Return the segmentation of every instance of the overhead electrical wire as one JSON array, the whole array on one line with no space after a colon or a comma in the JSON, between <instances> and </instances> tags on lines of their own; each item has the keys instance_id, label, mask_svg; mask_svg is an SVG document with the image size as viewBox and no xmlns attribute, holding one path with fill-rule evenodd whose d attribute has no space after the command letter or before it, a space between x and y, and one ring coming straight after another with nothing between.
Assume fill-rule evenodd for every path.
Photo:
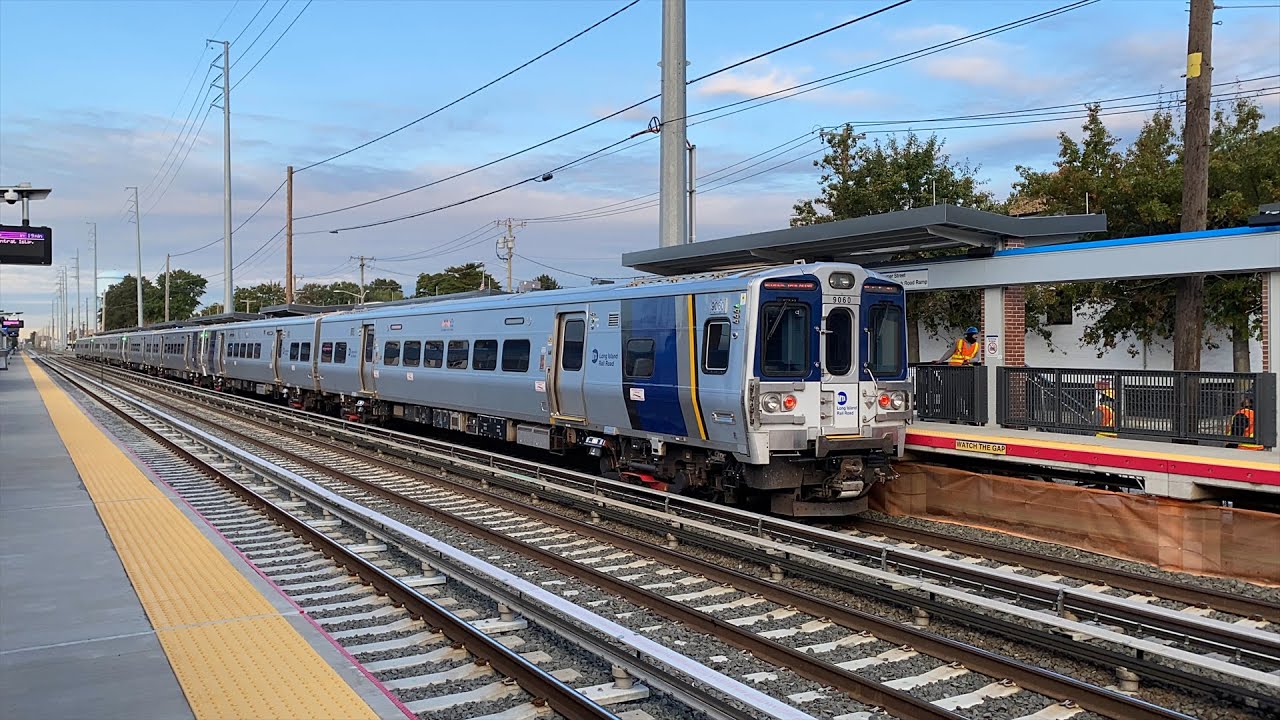
<instances>
[{"instance_id":1,"label":"overhead electrical wire","mask_svg":"<svg viewBox=\"0 0 1280 720\"><path fill-rule=\"evenodd\" d=\"M238 52L237 59L230 64L233 70L237 64L246 56L271 26L287 6L290 0L285 0L276 12L262 28L249 45L249 46Z\"/></svg>"},{"instance_id":2,"label":"overhead electrical wire","mask_svg":"<svg viewBox=\"0 0 1280 720\"><path fill-rule=\"evenodd\" d=\"M863 66L741 100L736 101L686 115L686 120L751 103L755 104L691 123L690 127L795 97L869 74L991 37L1098 3L1102 0L1078 0L1078 1L977 32ZM784 93L792 93L780 97Z\"/></svg>"},{"instance_id":3,"label":"overhead electrical wire","mask_svg":"<svg viewBox=\"0 0 1280 720\"><path fill-rule=\"evenodd\" d=\"M176 165L171 166L173 171L164 187L151 203L143 215L148 215L156 207L176 181L177 177L195 145L212 111L212 107L208 107L201 120L200 124L188 139L185 153Z\"/></svg>"},{"instance_id":4,"label":"overhead electrical wire","mask_svg":"<svg viewBox=\"0 0 1280 720\"><path fill-rule=\"evenodd\" d=\"M444 105L412 121L372 139L329 157L306 165L294 172L301 172L332 161L392 136L429 118L467 99L505 79L565 46L637 4L640 0L633 0L629 3L563 41L492 80Z\"/></svg>"},{"instance_id":5,"label":"overhead electrical wire","mask_svg":"<svg viewBox=\"0 0 1280 720\"><path fill-rule=\"evenodd\" d=\"M660 97L659 93L633 104L536 144L475 167L411 188L367 201L325 211L300 216L294 219L303 220L333 214L378 203L437 185L492 166L552 143L618 116ZM858 17L796 41L791 42L756 55L747 61L738 62L699 77L692 82L711 77L732 68L740 66L744 62L756 60L794 46L800 43L869 18L903 4L910 0L905 0ZM590 154L592 157L633 138L626 139ZM574 162L585 160L587 156ZM503 189L510 189L513 185Z\"/></svg>"},{"instance_id":6,"label":"overhead electrical wire","mask_svg":"<svg viewBox=\"0 0 1280 720\"><path fill-rule=\"evenodd\" d=\"M889 134L913 129L930 130L986 128L1088 118L1086 106L1125 100L1168 95L1175 96L1184 91L1149 93L1012 111L1001 111L971 115L894 121L852 121L821 127L828 130L852 124L858 134ZM813 130L802 135L718 170L697 177L700 184L730 169L759 158L765 157L720 179L728 182L714 182L698 187L698 193L707 193L743 181L828 150L826 146L750 175L728 179L734 175L798 149L819 138ZM531 225L603 218L657 207L655 192L583 210L548 216L522 219ZM1160 109L1165 102L1157 101L1116 105L1100 110L1101 117L1148 112ZM1227 100L1245 97L1268 97L1280 95L1280 85L1257 88L1246 88L1212 95L1214 99ZM998 119L1002 121L940 127L917 127L922 124L984 118ZM1280 75L1268 75L1213 84L1217 87L1274 79ZM858 131L859 126L902 125L907 127ZM1074 108L1055 112L1053 117L1041 117L1043 110ZM769 155L783 146L788 148L777 154ZM1028 119L1003 121L1021 116ZM802 138L809 138L797 145Z\"/></svg>"},{"instance_id":7,"label":"overhead electrical wire","mask_svg":"<svg viewBox=\"0 0 1280 720\"><path fill-rule=\"evenodd\" d=\"M272 193L247 217L232 231L233 239L237 233L264 209L269 202L283 189L287 181L282 181ZM209 242L196 248L179 253L175 253L171 254L172 258L195 253L221 242L224 238L221 236Z\"/></svg>"},{"instance_id":8,"label":"overhead electrical wire","mask_svg":"<svg viewBox=\"0 0 1280 720\"><path fill-rule=\"evenodd\" d=\"M237 80L232 86L233 90L248 77L269 54L290 30L311 4L313 0L309 0L284 30L250 68L242 75Z\"/></svg>"},{"instance_id":9,"label":"overhead electrical wire","mask_svg":"<svg viewBox=\"0 0 1280 720\"><path fill-rule=\"evenodd\" d=\"M176 161L181 152L181 148L194 123L196 109L210 97L211 90L208 85L208 81L213 72L213 67L208 67L205 78L201 81L202 90L195 94L191 105L181 127L164 159L151 180L140 191L140 198L147 199L153 194L158 186L157 182Z\"/></svg>"},{"instance_id":10,"label":"overhead electrical wire","mask_svg":"<svg viewBox=\"0 0 1280 720\"><path fill-rule=\"evenodd\" d=\"M615 117L661 96L655 95L548 139L488 162L412 188L358 203L297 217L297 220L319 217L370 205L437 185L492 166L564 138ZM881 64L920 53L928 53L1003 32L1096 3L1101 0L1079 0L1069 4L960 38L882 61ZM380 221L336 229L339 231L366 228L421 216L467 203L502 192L542 177L545 173L535 178L528 178L465 200L428 210ZM604 147L550 171L552 173L586 161L636 137L639 133ZM686 116L691 117L778 94L773 92ZM794 45L790 43L760 54L761 57ZM872 64L838 74L843 75L876 65ZM721 71L717 70L702 77L710 77ZM881 11L876 11L861 17L870 17ZM654 132L660 128L650 128Z\"/></svg>"},{"instance_id":11,"label":"overhead electrical wire","mask_svg":"<svg viewBox=\"0 0 1280 720\"><path fill-rule=\"evenodd\" d=\"M261 13L268 3L268 0L264 0L262 4L248 23L244 26L240 32L230 44L234 46L240 39Z\"/></svg>"}]
</instances>

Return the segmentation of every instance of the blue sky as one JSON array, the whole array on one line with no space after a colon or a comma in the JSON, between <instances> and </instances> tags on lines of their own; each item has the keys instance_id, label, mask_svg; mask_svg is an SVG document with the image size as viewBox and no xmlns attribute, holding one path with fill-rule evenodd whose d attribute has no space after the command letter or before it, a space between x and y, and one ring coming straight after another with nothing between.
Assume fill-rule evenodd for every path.
<instances>
[{"instance_id":1,"label":"blue sky","mask_svg":"<svg viewBox=\"0 0 1280 720\"><path fill-rule=\"evenodd\" d=\"M222 2L43 2L0 0L4 66L0 90L0 186L26 181L55 188L49 199L32 205L33 222L56 228L55 264L67 263L79 248L87 298L91 284L86 220L98 222L100 273L118 275L134 269L134 229L126 217L126 185L142 186L143 273L150 277L163 268L165 253L183 253L220 238L222 231L222 121L215 109L195 136L207 108L202 81L219 51L203 49L205 38L232 39L232 111L234 223L251 214L283 179L286 165L301 167L394 129L477 87L626 4L625 0L346 2L293 0ZM822 126L852 121L867 129L928 128L911 120L1054 105L1182 88L1187 14L1181 0L1106 0L1045 21L689 129L701 174L724 167ZM643 0L595 30L493 87L391 138L296 176L295 216L328 210L406 189L500 157L612 112L658 92L661 4ZM658 143L638 138L624 150L555 177L414 220L332 236L326 230L407 214L468 198L554 167L642 130L659 109L656 102L491 168L368 207L294 223L295 249L295 270L303 282L356 278L352 254L374 256L368 277L391 276L411 287L415 274L475 259L502 276L487 230L446 245L496 219L543 217L605 206L657 191ZM691 113L861 66L1067 4L1032 0L917 0L891 11L689 87ZM859 1L689 0L688 73L691 78L889 4ZM629 273L617 261L622 252L657 245L656 208L583 220L529 224L517 233L517 253L546 264L565 285ZM786 226L793 202L814 195L818 173L806 156L820 146L803 138L770 161L727 180L795 161L699 197L697 234L702 239ZM939 132L954 158L971 161L996 195L1007 195L1016 165L1050 168L1059 130L1076 131L1078 119ZM1219 10L1214 49L1215 82L1280 74L1280 8ZM283 192L234 236L237 285L283 278L282 236L267 242L284 223ZM55 281L54 269L8 266L0 270L0 308L26 311L30 328L45 326ZM210 303L222 296L222 245L174 259L174 264L210 276ZM1131 139L1144 113L1108 117L1114 134ZM517 258L516 278L531 278L546 269ZM1269 126L1280 116L1280 99L1261 98ZM0 222L18 223L17 207L0 206ZM297 21L253 71L245 75L296 16ZM1280 86L1275 78L1245 87Z\"/></svg>"}]
</instances>

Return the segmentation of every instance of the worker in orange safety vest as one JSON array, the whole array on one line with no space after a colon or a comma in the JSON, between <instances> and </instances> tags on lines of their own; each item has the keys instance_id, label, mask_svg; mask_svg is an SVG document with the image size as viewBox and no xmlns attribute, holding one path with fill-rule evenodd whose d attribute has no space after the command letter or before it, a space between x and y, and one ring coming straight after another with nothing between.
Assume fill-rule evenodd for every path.
<instances>
[{"instance_id":1,"label":"worker in orange safety vest","mask_svg":"<svg viewBox=\"0 0 1280 720\"><path fill-rule=\"evenodd\" d=\"M1229 421L1227 433L1232 436L1252 439L1255 435L1255 412L1253 408L1253 396L1249 392L1242 396L1239 408ZM1231 444L1230 447L1237 447L1241 449L1259 450L1264 448L1260 445L1245 443Z\"/></svg>"},{"instance_id":2,"label":"worker in orange safety vest","mask_svg":"<svg viewBox=\"0 0 1280 720\"><path fill-rule=\"evenodd\" d=\"M978 335L978 328L970 326L966 329L964 337L956 340L953 350L947 355L942 358L942 362L955 366L960 366L977 363L979 350Z\"/></svg>"},{"instance_id":3,"label":"worker in orange safety vest","mask_svg":"<svg viewBox=\"0 0 1280 720\"><path fill-rule=\"evenodd\" d=\"M1095 412L1097 425L1107 431L1098 433L1099 436L1115 437L1114 430L1116 423L1114 406L1115 402L1114 391L1108 388L1101 390Z\"/></svg>"}]
</instances>

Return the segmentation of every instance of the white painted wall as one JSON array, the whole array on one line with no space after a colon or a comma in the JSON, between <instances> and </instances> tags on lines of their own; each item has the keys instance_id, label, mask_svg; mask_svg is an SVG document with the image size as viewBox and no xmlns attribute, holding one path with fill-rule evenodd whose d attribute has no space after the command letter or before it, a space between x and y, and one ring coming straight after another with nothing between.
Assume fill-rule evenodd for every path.
<instances>
[{"instance_id":1,"label":"white painted wall","mask_svg":"<svg viewBox=\"0 0 1280 720\"><path fill-rule=\"evenodd\" d=\"M1137 369L1172 370L1172 342L1151 345L1144 350L1141 346L1136 348L1136 357L1130 354L1128 346L1123 344L1099 357L1097 349L1090 345L1082 345L1080 339L1088 323L1087 318L1078 313L1071 324L1051 326L1054 347L1051 351L1047 342L1034 332L1028 332L1026 339L1026 365L1032 367L1063 368L1090 368L1128 370ZM1216 329L1212 334L1219 347L1213 349L1203 348L1201 354L1201 369L1205 371L1231 371L1233 367L1231 343L1226 333ZM955 340L961 336L962 328L956 328L952 334L932 338L925 327L920 328L920 360L925 362L939 359L953 347ZM1251 372L1262 372L1262 350L1260 341L1252 339L1250 354Z\"/></svg>"}]
</instances>

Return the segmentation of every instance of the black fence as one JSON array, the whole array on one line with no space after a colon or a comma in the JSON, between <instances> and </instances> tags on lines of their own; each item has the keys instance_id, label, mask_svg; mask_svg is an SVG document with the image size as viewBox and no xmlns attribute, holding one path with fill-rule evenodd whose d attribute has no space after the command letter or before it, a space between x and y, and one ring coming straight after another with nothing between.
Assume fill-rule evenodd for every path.
<instances>
[{"instance_id":1,"label":"black fence","mask_svg":"<svg viewBox=\"0 0 1280 720\"><path fill-rule=\"evenodd\" d=\"M915 383L914 401L917 416L923 420L975 424L984 424L989 420L987 396L988 371L986 366L976 365L954 366L930 364L914 365Z\"/></svg>"},{"instance_id":2,"label":"black fence","mask_svg":"<svg viewBox=\"0 0 1280 720\"><path fill-rule=\"evenodd\" d=\"M1276 374L1160 371L1121 371L1000 367L997 373L997 421L1001 426L1092 434L1109 433L1124 437L1154 437L1186 442L1275 446ZM1253 413L1253 434L1246 434L1242 400L1251 398Z\"/></svg>"}]
</instances>

